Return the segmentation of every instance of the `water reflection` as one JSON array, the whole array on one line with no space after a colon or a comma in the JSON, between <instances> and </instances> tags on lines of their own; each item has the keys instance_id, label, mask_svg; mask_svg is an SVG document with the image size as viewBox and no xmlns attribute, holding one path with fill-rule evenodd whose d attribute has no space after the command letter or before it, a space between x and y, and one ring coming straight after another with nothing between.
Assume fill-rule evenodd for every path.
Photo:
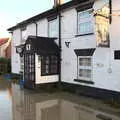
<instances>
[{"instance_id":1,"label":"water reflection","mask_svg":"<svg viewBox=\"0 0 120 120\"><path fill-rule=\"evenodd\" d=\"M112 114L106 113L101 110L94 109L88 106L83 105L75 103L70 101L64 97L57 97L51 94L43 93L37 93L24 90L20 90L19 86L15 84L13 84L12 87L13 94L12 98L13 108L12 106L13 112L13 120L120 120L120 118L119 117Z\"/></svg>"},{"instance_id":2,"label":"water reflection","mask_svg":"<svg viewBox=\"0 0 120 120\"><path fill-rule=\"evenodd\" d=\"M12 99L11 94L12 96L11 87L11 83L9 81L5 80L4 81L2 77L0 77L0 120L12 120L12 108L11 110L12 106L12 104L11 97Z\"/></svg>"},{"instance_id":3,"label":"water reflection","mask_svg":"<svg viewBox=\"0 0 120 120\"><path fill-rule=\"evenodd\" d=\"M75 96L70 94L62 93L55 93L49 94L51 93L45 93L38 91L30 91L21 89L19 85L17 84L11 84L10 81L4 80L1 77L0 82L0 120L120 120L120 115L116 115L115 113L105 111L103 105L102 106L97 103L96 100L92 101L89 99ZM97 107L93 107L93 102L95 106L99 106L103 109L98 109ZM81 102L82 100L84 103L84 104Z\"/></svg>"}]
</instances>

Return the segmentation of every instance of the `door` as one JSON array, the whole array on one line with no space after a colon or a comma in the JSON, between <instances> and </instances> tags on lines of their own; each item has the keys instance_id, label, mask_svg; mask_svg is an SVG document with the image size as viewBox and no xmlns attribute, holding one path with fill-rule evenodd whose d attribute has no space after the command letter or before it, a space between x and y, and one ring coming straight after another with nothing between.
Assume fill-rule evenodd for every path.
<instances>
[{"instance_id":1,"label":"door","mask_svg":"<svg viewBox=\"0 0 120 120\"><path fill-rule=\"evenodd\" d=\"M29 53L28 55L28 53L24 55L24 86L27 88L34 88L35 86L35 54L33 53Z\"/></svg>"}]
</instances>

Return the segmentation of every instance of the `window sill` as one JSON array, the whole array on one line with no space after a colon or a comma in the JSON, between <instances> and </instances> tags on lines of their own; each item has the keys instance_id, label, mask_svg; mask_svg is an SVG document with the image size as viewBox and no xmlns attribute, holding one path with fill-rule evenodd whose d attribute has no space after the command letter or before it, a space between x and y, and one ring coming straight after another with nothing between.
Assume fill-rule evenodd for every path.
<instances>
[{"instance_id":1,"label":"window sill","mask_svg":"<svg viewBox=\"0 0 120 120\"><path fill-rule=\"evenodd\" d=\"M87 33L85 34L78 34L74 36L76 37L83 36L92 35L95 33Z\"/></svg>"},{"instance_id":2,"label":"window sill","mask_svg":"<svg viewBox=\"0 0 120 120\"><path fill-rule=\"evenodd\" d=\"M54 73L50 74L41 74L41 76L49 76L58 75L58 73Z\"/></svg>"},{"instance_id":3,"label":"window sill","mask_svg":"<svg viewBox=\"0 0 120 120\"><path fill-rule=\"evenodd\" d=\"M93 81L89 81L77 79L74 79L75 82L77 82L89 84L94 84L94 82Z\"/></svg>"}]
</instances>

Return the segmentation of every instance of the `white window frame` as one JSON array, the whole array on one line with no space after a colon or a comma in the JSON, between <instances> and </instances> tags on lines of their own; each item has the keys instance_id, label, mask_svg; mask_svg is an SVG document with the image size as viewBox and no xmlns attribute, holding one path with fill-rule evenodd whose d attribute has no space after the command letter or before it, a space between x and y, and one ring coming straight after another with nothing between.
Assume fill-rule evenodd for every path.
<instances>
[{"instance_id":1,"label":"white window frame","mask_svg":"<svg viewBox=\"0 0 120 120\"><path fill-rule=\"evenodd\" d=\"M77 75L78 79L88 81L92 81L92 77L93 67L93 60L92 56L78 56L77 60L78 58L77 62L78 60L77 64L78 68L77 66L78 71L77 69ZM79 58L91 58L91 66L80 66L79 63ZM87 70L91 70L91 77L90 78L86 77L82 76L84 77L80 77L79 75L79 71L80 69Z\"/></svg>"},{"instance_id":2,"label":"white window frame","mask_svg":"<svg viewBox=\"0 0 120 120\"><path fill-rule=\"evenodd\" d=\"M23 44L26 40L27 28L28 27L25 27L21 28L21 42L23 42Z\"/></svg>"},{"instance_id":3,"label":"white window frame","mask_svg":"<svg viewBox=\"0 0 120 120\"><path fill-rule=\"evenodd\" d=\"M78 14L77 14L77 33L78 35L82 35L82 34L89 34L95 32L93 31L94 26L93 26L93 14L92 14L92 9L88 9L89 10L81 11L81 12L78 12ZM80 23L82 25L82 24L84 25L85 23L91 23L91 24L89 24L91 27L90 31L85 31L88 30L87 28L84 32L82 32L80 31ZM80 15L86 12L90 12L91 14L90 17L86 17L86 18L80 18ZM85 26L84 26L85 27ZM85 28L84 29L85 29Z\"/></svg>"},{"instance_id":4,"label":"white window frame","mask_svg":"<svg viewBox=\"0 0 120 120\"><path fill-rule=\"evenodd\" d=\"M59 25L58 21L59 23L58 18L57 18L49 21L48 22L48 37L58 37L59 31ZM50 24L54 23L56 20L57 24L56 29L57 31L55 35L51 35L50 32Z\"/></svg>"}]
</instances>

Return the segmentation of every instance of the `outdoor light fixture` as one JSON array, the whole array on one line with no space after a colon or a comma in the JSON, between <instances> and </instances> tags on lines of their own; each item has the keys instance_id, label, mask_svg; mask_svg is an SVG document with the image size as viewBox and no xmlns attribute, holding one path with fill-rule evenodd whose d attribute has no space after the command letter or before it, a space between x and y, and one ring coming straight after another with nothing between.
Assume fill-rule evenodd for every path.
<instances>
[{"instance_id":1,"label":"outdoor light fixture","mask_svg":"<svg viewBox=\"0 0 120 120\"><path fill-rule=\"evenodd\" d=\"M16 54L17 52L20 56L21 57L22 57L22 53L23 51L24 45L19 45L21 46L16 46Z\"/></svg>"}]
</instances>

